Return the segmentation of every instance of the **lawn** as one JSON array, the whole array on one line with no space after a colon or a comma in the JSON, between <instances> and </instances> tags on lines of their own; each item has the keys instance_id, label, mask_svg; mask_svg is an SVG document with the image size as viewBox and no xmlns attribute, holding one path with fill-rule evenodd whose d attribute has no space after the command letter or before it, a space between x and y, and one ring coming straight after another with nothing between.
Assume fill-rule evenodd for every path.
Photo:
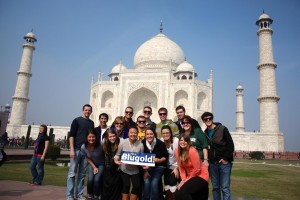
<instances>
[{"instance_id":1,"label":"lawn","mask_svg":"<svg viewBox=\"0 0 300 200\"><path fill-rule=\"evenodd\" d=\"M233 197L268 199L285 199L294 200L299 199L300 195L300 161L287 161L275 160L253 161L240 159L236 159L232 171L231 188ZM9 161L0 167L0 180L13 180L29 182L31 178L29 167L29 161ZM51 185L66 186L66 182L68 167L57 167L53 161L47 160L45 166L45 176L43 184ZM210 190L212 188L210 184Z\"/></svg>"}]
</instances>

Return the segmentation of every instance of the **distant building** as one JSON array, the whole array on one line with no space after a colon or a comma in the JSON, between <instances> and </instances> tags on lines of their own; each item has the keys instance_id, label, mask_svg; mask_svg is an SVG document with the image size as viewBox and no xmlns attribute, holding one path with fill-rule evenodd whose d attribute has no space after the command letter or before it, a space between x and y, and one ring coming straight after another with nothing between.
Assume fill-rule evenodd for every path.
<instances>
[{"instance_id":1,"label":"distant building","mask_svg":"<svg viewBox=\"0 0 300 200\"><path fill-rule=\"evenodd\" d=\"M6 104L3 110L3 106L1 106L0 113L0 134L1 136L4 132L5 133L7 126L10 112L10 108L11 108L9 104Z\"/></svg>"}]
</instances>

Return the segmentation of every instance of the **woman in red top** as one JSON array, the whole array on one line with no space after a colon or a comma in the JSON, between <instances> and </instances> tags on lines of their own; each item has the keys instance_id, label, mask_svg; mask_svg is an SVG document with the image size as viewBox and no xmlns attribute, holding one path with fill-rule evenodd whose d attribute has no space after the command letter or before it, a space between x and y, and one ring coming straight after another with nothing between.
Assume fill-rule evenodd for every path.
<instances>
[{"instance_id":1,"label":"woman in red top","mask_svg":"<svg viewBox=\"0 0 300 200\"><path fill-rule=\"evenodd\" d=\"M209 174L206 166L203 164L201 162L198 152L195 147L192 146L190 138L188 134L182 134L179 139L179 147L175 153L176 157L181 178L181 181L176 190L175 195L176 200L206 200L208 199L208 186Z\"/></svg>"}]
</instances>

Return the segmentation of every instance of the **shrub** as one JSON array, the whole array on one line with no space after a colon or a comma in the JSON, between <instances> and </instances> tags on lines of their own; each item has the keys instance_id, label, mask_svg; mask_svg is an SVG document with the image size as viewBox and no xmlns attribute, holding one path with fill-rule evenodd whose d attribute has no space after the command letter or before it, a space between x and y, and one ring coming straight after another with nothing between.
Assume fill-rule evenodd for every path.
<instances>
[{"instance_id":1,"label":"shrub","mask_svg":"<svg viewBox=\"0 0 300 200\"><path fill-rule=\"evenodd\" d=\"M251 159L261 160L265 159L265 157L263 153L264 152L258 151L252 151L254 152L250 152L249 155Z\"/></svg>"},{"instance_id":2,"label":"shrub","mask_svg":"<svg viewBox=\"0 0 300 200\"><path fill-rule=\"evenodd\" d=\"M61 150L59 146L55 145L49 145L47 153L48 157L50 157L52 161L53 159L54 161L58 158L60 157Z\"/></svg>"}]
</instances>

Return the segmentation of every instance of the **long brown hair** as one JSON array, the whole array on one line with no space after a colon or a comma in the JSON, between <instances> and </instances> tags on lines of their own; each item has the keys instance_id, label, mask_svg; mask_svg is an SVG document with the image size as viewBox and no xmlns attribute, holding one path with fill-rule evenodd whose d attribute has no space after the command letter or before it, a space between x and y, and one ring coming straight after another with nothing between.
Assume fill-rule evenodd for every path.
<instances>
[{"instance_id":1,"label":"long brown hair","mask_svg":"<svg viewBox=\"0 0 300 200\"><path fill-rule=\"evenodd\" d=\"M192 145L190 138L191 137L187 134L181 134L181 136L179 138L179 144L180 142L181 138L183 138L185 142L189 143L188 144L187 147L183 149L180 145L178 147L178 165L187 164L189 159L189 150Z\"/></svg>"},{"instance_id":2,"label":"long brown hair","mask_svg":"<svg viewBox=\"0 0 300 200\"><path fill-rule=\"evenodd\" d=\"M110 153L110 149L112 145L113 153L114 154L115 154L118 148L118 146L120 142L119 136L118 138L116 132L116 131L112 129L110 129L110 128L106 130L105 137L104 139L103 150L105 154L109 154ZM116 140L114 144L113 144L108 140L110 132L111 133L116 135Z\"/></svg>"}]
</instances>

